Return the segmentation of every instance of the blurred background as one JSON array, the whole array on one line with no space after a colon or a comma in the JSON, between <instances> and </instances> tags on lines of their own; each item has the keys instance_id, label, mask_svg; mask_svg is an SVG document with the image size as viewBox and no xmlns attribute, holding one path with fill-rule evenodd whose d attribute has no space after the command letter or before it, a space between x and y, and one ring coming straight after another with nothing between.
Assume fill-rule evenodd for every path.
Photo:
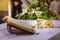
<instances>
[{"instance_id":1,"label":"blurred background","mask_svg":"<svg viewBox=\"0 0 60 40\"><path fill-rule=\"evenodd\" d=\"M0 0L0 23L2 23L1 18L8 14L8 2L10 2L10 0Z\"/></svg>"}]
</instances>

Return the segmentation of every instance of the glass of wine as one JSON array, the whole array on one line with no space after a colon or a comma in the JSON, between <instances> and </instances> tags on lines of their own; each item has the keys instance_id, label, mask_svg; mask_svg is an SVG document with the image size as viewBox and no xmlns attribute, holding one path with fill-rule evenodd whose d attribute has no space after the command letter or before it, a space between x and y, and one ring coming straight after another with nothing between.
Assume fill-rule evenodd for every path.
<instances>
[{"instance_id":1,"label":"glass of wine","mask_svg":"<svg viewBox=\"0 0 60 40\"><path fill-rule=\"evenodd\" d=\"M41 28L42 27L41 23L44 22L42 21L44 20L39 18L42 13L42 11L36 11L37 21L36 19L37 23L37 28Z\"/></svg>"}]
</instances>

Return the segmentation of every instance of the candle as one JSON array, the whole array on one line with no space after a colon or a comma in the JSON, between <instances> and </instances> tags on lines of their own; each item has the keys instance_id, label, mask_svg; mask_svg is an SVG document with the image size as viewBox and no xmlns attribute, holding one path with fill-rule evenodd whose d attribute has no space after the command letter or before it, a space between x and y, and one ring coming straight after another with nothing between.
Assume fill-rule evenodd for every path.
<instances>
[{"instance_id":1,"label":"candle","mask_svg":"<svg viewBox=\"0 0 60 40\"><path fill-rule=\"evenodd\" d=\"M11 17L11 5L9 1L8 4L8 17Z\"/></svg>"}]
</instances>

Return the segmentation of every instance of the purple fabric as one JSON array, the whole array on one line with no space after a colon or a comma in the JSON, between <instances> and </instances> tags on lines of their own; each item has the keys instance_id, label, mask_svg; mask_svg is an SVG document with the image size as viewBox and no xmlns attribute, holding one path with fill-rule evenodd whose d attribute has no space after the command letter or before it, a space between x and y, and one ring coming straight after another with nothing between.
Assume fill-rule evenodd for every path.
<instances>
[{"instance_id":1,"label":"purple fabric","mask_svg":"<svg viewBox=\"0 0 60 40\"><path fill-rule=\"evenodd\" d=\"M60 33L60 28L47 28L41 29L39 30L39 34L38 35L36 34L27 34L23 33L19 35L14 34L10 34L7 30L7 26L5 22L4 24L0 24L0 40L47 40L54 36L55 35L59 33ZM37 31L37 30L36 29L36 31ZM23 34L23 35L22 36L22 34Z\"/></svg>"}]
</instances>

